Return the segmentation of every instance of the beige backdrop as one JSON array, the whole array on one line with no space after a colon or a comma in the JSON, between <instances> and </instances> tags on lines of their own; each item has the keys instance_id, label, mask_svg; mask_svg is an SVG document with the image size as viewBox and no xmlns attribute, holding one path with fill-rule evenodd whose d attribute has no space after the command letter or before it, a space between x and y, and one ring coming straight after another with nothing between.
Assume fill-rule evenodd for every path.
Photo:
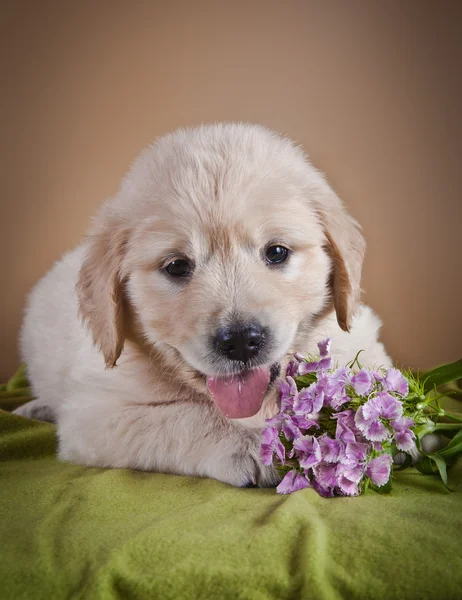
<instances>
[{"instance_id":1,"label":"beige backdrop","mask_svg":"<svg viewBox=\"0 0 462 600\"><path fill-rule=\"evenodd\" d=\"M81 0L77 2L12 0L2 3L1 139L2 231L0 236L2 268L2 352L0 376L9 375L17 363L16 340L26 292L65 250L78 243L96 206L115 191L120 178L138 151L156 136L181 125L218 120L247 120L266 124L300 141L363 225L369 246L364 276L365 297L384 319L383 339L397 362L422 367L462 356L461 194L462 184L461 1L316 1L181 2Z\"/></svg>"}]
</instances>

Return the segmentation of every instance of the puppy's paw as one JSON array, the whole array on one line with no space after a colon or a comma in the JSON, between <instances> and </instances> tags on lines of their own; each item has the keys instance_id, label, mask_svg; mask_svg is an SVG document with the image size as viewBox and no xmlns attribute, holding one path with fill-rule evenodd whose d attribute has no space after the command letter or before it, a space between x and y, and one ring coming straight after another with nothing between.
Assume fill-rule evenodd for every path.
<instances>
[{"instance_id":1,"label":"puppy's paw","mask_svg":"<svg viewBox=\"0 0 462 600\"><path fill-rule=\"evenodd\" d=\"M281 478L273 466L266 466L261 463L260 454L261 434L259 430L244 430L242 437L235 446L231 457L232 467L231 471L234 475L232 484L238 487L273 487L278 484Z\"/></svg>"}]
</instances>

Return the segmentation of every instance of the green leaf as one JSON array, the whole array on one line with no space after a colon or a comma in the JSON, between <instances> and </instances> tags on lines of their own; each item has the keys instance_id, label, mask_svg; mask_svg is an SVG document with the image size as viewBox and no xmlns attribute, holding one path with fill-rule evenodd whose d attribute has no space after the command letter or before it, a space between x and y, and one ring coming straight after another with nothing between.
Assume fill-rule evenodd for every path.
<instances>
[{"instance_id":1,"label":"green leaf","mask_svg":"<svg viewBox=\"0 0 462 600\"><path fill-rule=\"evenodd\" d=\"M433 431L441 431L439 432L446 431L460 431L462 428L462 423L452 423L438 422L434 427Z\"/></svg>"},{"instance_id":2,"label":"green leaf","mask_svg":"<svg viewBox=\"0 0 462 600\"><path fill-rule=\"evenodd\" d=\"M439 474L443 483L448 490L452 492L453 491L448 485L447 472L445 459L437 454L430 454L424 456L422 460L415 464L417 469L421 472L425 474Z\"/></svg>"},{"instance_id":3,"label":"green leaf","mask_svg":"<svg viewBox=\"0 0 462 600\"><path fill-rule=\"evenodd\" d=\"M442 365L428 372L424 376L424 388L426 392L431 391L435 386L438 387L442 385L456 380L462 377L462 358L457 361Z\"/></svg>"},{"instance_id":4,"label":"green leaf","mask_svg":"<svg viewBox=\"0 0 462 600\"><path fill-rule=\"evenodd\" d=\"M449 491L454 491L449 488L448 484L446 464L445 460L437 454L430 454L429 457L436 465L441 478L445 486Z\"/></svg>"},{"instance_id":5,"label":"green leaf","mask_svg":"<svg viewBox=\"0 0 462 600\"><path fill-rule=\"evenodd\" d=\"M424 474L436 474L437 472L437 468L435 464L433 462L428 455L425 455L425 456L414 465L416 466L417 470Z\"/></svg>"},{"instance_id":6,"label":"green leaf","mask_svg":"<svg viewBox=\"0 0 462 600\"><path fill-rule=\"evenodd\" d=\"M317 376L315 373L311 374L311 373L306 375L300 376L296 376L294 379L297 385L297 388L300 389L304 387L307 387L313 383L317 381Z\"/></svg>"},{"instance_id":7,"label":"green leaf","mask_svg":"<svg viewBox=\"0 0 462 600\"><path fill-rule=\"evenodd\" d=\"M436 453L445 460L451 458L457 457L457 456L462 454L462 430L459 430L453 438L444 448L440 450Z\"/></svg>"}]
</instances>

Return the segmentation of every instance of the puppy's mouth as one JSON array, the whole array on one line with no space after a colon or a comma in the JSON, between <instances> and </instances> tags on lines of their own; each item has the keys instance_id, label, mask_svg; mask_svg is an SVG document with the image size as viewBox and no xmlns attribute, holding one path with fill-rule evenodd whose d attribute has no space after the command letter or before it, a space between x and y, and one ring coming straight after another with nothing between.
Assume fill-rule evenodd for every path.
<instances>
[{"instance_id":1,"label":"puppy's mouth","mask_svg":"<svg viewBox=\"0 0 462 600\"><path fill-rule=\"evenodd\" d=\"M217 407L228 418L237 419L251 417L258 413L261 408L264 398L274 382L280 374L280 363L274 363L269 366L263 366L221 377L213 376L207 377L207 387Z\"/></svg>"}]
</instances>

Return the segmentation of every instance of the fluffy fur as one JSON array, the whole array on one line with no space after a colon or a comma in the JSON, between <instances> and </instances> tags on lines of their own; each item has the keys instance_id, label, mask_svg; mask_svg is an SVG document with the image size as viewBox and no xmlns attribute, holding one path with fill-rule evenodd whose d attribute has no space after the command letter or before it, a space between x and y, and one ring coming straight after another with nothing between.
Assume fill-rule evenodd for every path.
<instances>
[{"instance_id":1,"label":"fluffy fur","mask_svg":"<svg viewBox=\"0 0 462 600\"><path fill-rule=\"evenodd\" d=\"M314 352L318 341L328 336L333 339L333 356L342 364L364 348L363 362L370 366L391 364L378 337L380 321L369 308L360 304L360 280L365 244L359 227L326 181L294 143L262 127L243 124L219 124L178 131L164 137L142 152L124 179L116 196L102 206L83 245L63 257L30 293L21 339L22 356L26 363L36 399L16 412L38 418L52 414L58 425L60 459L89 465L119 467L211 477L236 485L270 485L276 481L273 471L259 462L259 433L265 418L275 412L275 390L270 388L259 414L249 419L228 420L219 412L206 390L206 376L235 373L236 364L215 352L210 342L219 327L239 319L244 322L258 320L270 334L263 354L251 366L284 363L292 351ZM188 282L178 282L166 275L164 268L169 261L186 255L195 268ZM281 266L270 266L264 262L264 248L277 242L291 249L290 259Z\"/></svg>"}]
</instances>

